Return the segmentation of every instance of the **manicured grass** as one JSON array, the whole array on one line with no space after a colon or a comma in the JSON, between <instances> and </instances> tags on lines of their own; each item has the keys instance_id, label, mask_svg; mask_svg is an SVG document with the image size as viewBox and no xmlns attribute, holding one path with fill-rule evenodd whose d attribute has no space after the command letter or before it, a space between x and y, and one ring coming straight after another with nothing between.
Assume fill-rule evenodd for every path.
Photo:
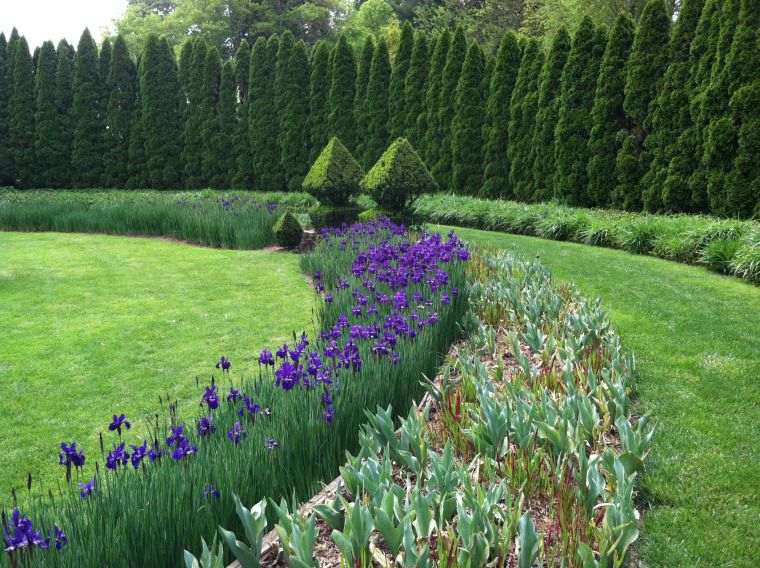
<instances>
[{"instance_id":1,"label":"manicured grass","mask_svg":"<svg viewBox=\"0 0 760 568\"><path fill-rule=\"evenodd\" d=\"M235 381L254 372L259 346L281 344L293 331L312 330L313 293L298 266L298 257L284 252L215 250L152 239L50 233L46 234L0 233L0 420L0 504L9 502L11 487L25 487L27 472L33 472L35 487L63 481L64 470L57 463L57 443L73 439L85 445L90 468L99 457L98 432L107 428L113 412L126 413L143 432L144 417L159 411L159 396L181 401L186 407L197 404L196 377L206 383L220 354L230 357Z\"/></svg>"},{"instance_id":2,"label":"manicured grass","mask_svg":"<svg viewBox=\"0 0 760 568\"><path fill-rule=\"evenodd\" d=\"M716 275L704 269L601 248L476 230L456 229L462 238L472 243L508 249L527 256L539 256L559 279L573 281L586 296L601 298L624 343L637 355L639 411L652 414L658 424L655 446L640 488L645 513L640 555L648 567L755 567L760 556L760 359L760 289L733 278Z\"/></svg>"}]
</instances>

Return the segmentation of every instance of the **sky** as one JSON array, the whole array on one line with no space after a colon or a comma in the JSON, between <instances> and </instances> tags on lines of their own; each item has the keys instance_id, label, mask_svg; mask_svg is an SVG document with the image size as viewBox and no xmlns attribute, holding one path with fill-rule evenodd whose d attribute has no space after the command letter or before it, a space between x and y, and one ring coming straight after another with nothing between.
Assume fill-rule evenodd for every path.
<instances>
[{"instance_id":1,"label":"sky","mask_svg":"<svg viewBox=\"0 0 760 568\"><path fill-rule=\"evenodd\" d=\"M0 0L0 29L7 37L14 26L26 37L31 49L48 39L56 43L63 38L76 45L84 28L88 26L94 38L99 41L105 29L112 28L112 21L120 16L126 7L128 0Z\"/></svg>"}]
</instances>

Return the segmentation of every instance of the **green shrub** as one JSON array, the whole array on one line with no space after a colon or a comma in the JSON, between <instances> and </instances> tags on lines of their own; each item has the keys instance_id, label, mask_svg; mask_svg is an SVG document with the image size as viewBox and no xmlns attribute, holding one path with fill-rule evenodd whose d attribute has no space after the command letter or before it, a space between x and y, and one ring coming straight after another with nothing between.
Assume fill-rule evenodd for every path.
<instances>
[{"instance_id":1,"label":"green shrub","mask_svg":"<svg viewBox=\"0 0 760 568\"><path fill-rule=\"evenodd\" d=\"M409 142L404 138L399 138L389 147L367 174L361 182L362 189L369 194L378 204L382 208L392 211L399 211L405 208L420 194L437 191L437 185L426 166Z\"/></svg>"},{"instance_id":2,"label":"green shrub","mask_svg":"<svg viewBox=\"0 0 760 568\"><path fill-rule=\"evenodd\" d=\"M738 248L734 257L731 263L731 270L735 275L756 283L760 283L760 230L747 236Z\"/></svg>"},{"instance_id":3,"label":"green shrub","mask_svg":"<svg viewBox=\"0 0 760 568\"><path fill-rule=\"evenodd\" d=\"M366 222L373 221L386 216L382 210L376 209L369 209L359 213L358 220L362 222Z\"/></svg>"},{"instance_id":4,"label":"green shrub","mask_svg":"<svg viewBox=\"0 0 760 568\"><path fill-rule=\"evenodd\" d=\"M273 232L277 243L281 246L288 248L295 248L300 244L303 234L303 230L297 218L291 212L286 212L278 219L273 228Z\"/></svg>"},{"instance_id":5,"label":"green shrub","mask_svg":"<svg viewBox=\"0 0 760 568\"><path fill-rule=\"evenodd\" d=\"M342 206L347 205L352 197L356 196L359 192L363 172L361 167L348 150L337 137L333 137L328 143L317 158L303 181L303 189L321 202L331 205Z\"/></svg>"},{"instance_id":6,"label":"green shrub","mask_svg":"<svg viewBox=\"0 0 760 568\"><path fill-rule=\"evenodd\" d=\"M701 251L700 258L700 262L705 265L711 270L723 273L729 273L731 270L731 264L735 257L741 243L735 239L724 238L712 241Z\"/></svg>"}]
</instances>

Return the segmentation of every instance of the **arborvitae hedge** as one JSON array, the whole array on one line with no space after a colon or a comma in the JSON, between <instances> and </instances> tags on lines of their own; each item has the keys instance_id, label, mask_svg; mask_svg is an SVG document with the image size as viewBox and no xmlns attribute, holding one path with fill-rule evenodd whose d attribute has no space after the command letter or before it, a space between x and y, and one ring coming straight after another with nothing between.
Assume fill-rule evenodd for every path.
<instances>
[{"instance_id":1,"label":"arborvitae hedge","mask_svg":"<svg viewBox=\"0 0 760 568\"><path fill-rule=\"evenodd\" d=\"M235 72L235 84L239 102L236 106L235 121L236 121L234 142L235 168L231 182L234 189L253 189L252 168L252 159L248 127L249 105L248 106L251 51L250 45L247 41L242 40L234 60Z\"/></svg>"},{"instance_id":2,"label":"arborvitae hedge","mask_svg":"<svg viewBox=\"0 0 760 568\"><path fill-rule=\"evenodd\" d=\"M353 110L355 97L356 65L353 51L346 37L342 35L335 46L332 59L330 97L329 132L331 136L338 136L350 151L355 148L356 140L356 124Z\"/></svg>"},{"instance_id":3,"label":"arborvitae hedge","mask_svg":"<svg viewBox=\"0 0 760 568\"><path fill-rule=\"evenodd\" d=\"M206 62L204 68L204 77L202 85L201 112L203 121L202 128L202 171L203 187L220 188L228 183L225 169L224 158L220 155L224 152L219 114L219 102L221 75L221 65L220 54L216 46L210 46L206 52Z\"/></svg>"},{"instance_id":4,"label":"arborvitae hedge","mask_svg":"<svg viewBox=\"0 0 760 568\"><path fill-rule=\"evenodd\" d=\"M52 171L55 166L56 153L52 145L54 140L50 135L56 124L57 109L55 103L55 80L57 65L57 57L55 48L52 42L47 41L42 44L36 71L36 102L35 125L35 184L40 187L52 187Z\"/></svg>"},{"instance_id":5,"label":"arborvitae hedge","mask_svg":"<svg viewBox=\"0 0 760 568\"><path fill-rule=\"evenodd\" d=\"M310 72L307 49L303 41L299 41L292 49L289 64L289 75L283 86L284 90L283 95L286 101L284 109L284 121L281 127L281 162L287 188L291 191L300 191L303 179L309 168L309 137L308 130L309 98L308 93Z\"/></svg>"},{"instance_id":6,"label":"arborvitae hedge","mask_svg":"<svg viewBox=\"0 0 760 568\"><path fill-rule=\"evenodd\" d=\"M641 184L641 177L649 168L650 156L643 150L648 131L647 119L650 106L657 93L657 88L668 63L669 55L668 49L670 29L670 18L662 0L649 0L644 9L634 41L627 67L624 108L630 121L629 136L635 137L620 150L635 153L621 157L620 163L626 164L625 170L617 172L616 202L626 208L636 210L641 208L644 190ZM632 166L634 161L639 162L634 169Z\"/></svg>"},{"instance_id":7,"label":"arborvitae hedge","mask_svg":"<svg viewBox=\"0 0 760 568\"><path fill-rule=\"evenodd\" d=\"M319 155L303 180L302 189L312 195L322 203L339 206L347 205L350 199L358 194L360 189L360 183L364 174L359 164L338 138L333 137Z\"/></svg>"},{"instance_id":8,"label":"arborvitae hedge","mask_svg":"<svg viewBox=\"0 0 760 568\"><path fill-rule=\"evenodd\" d=\"M183 150L182 159L184 167L184 173L185 187L189 189L197 189L204 186L203 170L204 138L204 127L206 107L204 103L204 86L208 47L204 40L196 39L192 48L192 57L189 63L189 68L186 72L188 84L187 101L187 115L184 123L183 136Z\"/></svg>"},{"instance_id":9,"label":"arborvitae hedge","mask_svg":"<svg viewBox=\"0 0 760 568\"><path fill-rule=\"evenodd\" d=\"M313 50L311 65L311 72L309 84L309 95L310 111L308 125L310 140L310 147L309 162L313 162L316 157L328 141L329 134L328 121L324 119L329 115L329 96L331 79L330 68L330 50L328 44L324 41L319 41Z\"/></svg>"},{"instance_id":10,"label":"arborvitae hedge","mask_svg":"<svg viewBox=\"0 0 760 568\"><path fill-rule=\"evenodd\" d=\"M590 154L588 146L591 126L591 114L599 67L604 48L601 39L590 18L585 18L576 32L566 66L563 72L561 89L559 114L555 137L555 148L556 170L554 184L555 196L572 205L587 205L590 201L588 190L588 176L587 171Z\"/></svg>"},{"instance_id":11,"label":"arborvitae hedge","mask_svg":"<svg viewBox=\"0 0 760 568\"><path fill-rule=\"evenodd\" d=\"M128 156L128 175L127 188L134 189L148 188L150 184L144 168L145 160L145 135L142 117L142 102L138 97L131 126L130 133Z\"/></svg>"},{"instance_id":12,"label":"arborvitae hedge","mask_svg":"<svg viewBox=\"0 0 760 568\"><path fill-rule=\"evenodd\" d=\"M103 167L103 143L105 132L103 114L104 105L101 98L104 91L99 70L98 48L89 31L85 30L79 41L74 67L73 90L72 123L73 132L72 155L73 184L78 187L96 187L102 185Z\"/></svg>"},{"instance_id":13,"label":"arborvitae hedge","mask_svg":"<svg viewBox=\"0 0 760 568\"><path fill-rule=\"evenodd\" d=\"M13 159L15 182L19 187L29 187L33 186L34 168L34 81L32 60L25 37L19 37L11 51L13 55L12 76L12 90L9 102L9 136L11 155Z\"/></svg>"},{"instance_id":14,"label":"arborvitae hedge","mask_svg":"<svg viewBox=\"0 0 760 568\"><path fill-rule=\"evenodd\" d=\"M280 133L286 121L286 106L288 103L286 89L286 85L289 80L291 74L290 65L291 57L295 43L295 36L287 29L280 37L276 56L274 85L275 101L277 113L278 126Z\"/></svg>"},{"instance_id":15,"label":"arborvitae hedge","mask_svg":"<svg viewBox=\"0 0 760 568\"><path fill-rule=\"evenodd\" d=\"M218 159L216 184L221 188L228 188L232 186L236 171L237 107L237 93L235 64L232 60L228 60L223 64L220 82L218 110L219 132L217 145Z\"/></svg>"},{"instance_id":16,"label":"arborvitae hedge","mask_svg":"<svg viewBox=\"0 0 760 568\"><path fill-rule=\"evenodd\" d=\"M669 164L675 152L675 146L680 136L689 125L689 100L688 85L690 69L690 48L695 34L704 0L686 0L682 2L678 20L671 35L669 50L669 65L660 83L658 93L651 106L646 126L649 132L645 142L645 149L651 156L651 162L642 181L644 189L644 207L650 211L658 211L664 208L671 211L679 211L690 208L690 200L687 194L672 195L664 191Z\"/></svg>"},{"instance_id":17,"label":"arborvitae hedge","mask_svg":"<svg viewBox=\"0 0 760 568\"><path fill-rule=\"evenodd\" d=\"M367 133L367 118L365 108L367 93L367 89L375 47L374 41L371 35L366 37L358 60L355 91L355 101L353 110L356 122L356 145L355 152L358 157L362 155Z\"/></svg>"},{"instance_id":18,"label":"arborvitae hedge","mask_svg":"<svg viewBox=\"0 0 760 568\"><path fill-rule=\"evenodd\" d=\"M622 142L619 137L619 132L627 128L628 123L623 106L626 76L625 67L634 38L634 24L625 14L617 17L602 59L591 116L592 124L589 142L590 158L588 169L589 203L596 206L608 206L612 198L610 189L614 186L616 158Z\"/></svg>"},{"instance_id":19,"label":"arborvitae hedge","mask_svg":"<svg viewBox=\"0 0 760 568\"><path fill-rule=\"evenodd\" d=\"M510 119L508 127L509 142L508 147L509 171L508 184L509 190L518 200L529 200L533 192L532 161L530 159L531 145L533 141L538 100L539 79L544 62L543 51L538 40L531 40L526 47L522 63L524 67L521 71L510 105Z\"/></svg>"},{"instance_id":20,"label":"arborvitae hedge","mask_svg":"<svg viewBox=\"0 0 760 568\"><path fill-rule=\"evenodd\" d=\"M452 184L459 192L471 195L477 194L482 186L483 172L483 133L485 106L482 87L483 75L485 71L484 55L478 44L472 43L469 48L466 56L456 94L456 110L452 127Z\"/></svg>"},{"instance_id":21,"label":"arborvitae hedge","mask_svg":"<svg viewBox=\"0 0 760 568\"><path fill-rule=\"evenodd\" d=\"M254 187L262 190L275 191L283 188L283 177L280 166L280 153L278 139L279 129L277 117L274 89L275 63L279 42L275 35L268 40L260 37L254 45L252 52L250 83L250 118L249 127L251 151L253 159L253 175Z\"/></svg>"},{"instance_id":22,"label":"arborvitae hedge","mask_svg":"<svg viewBox=\"0 0 760 568\"><path fill-rule=\"evenodd\" d=\"M532 200L539 201L550 199L553 194L553 183L555 171L555 152L554 137L559 111L559 98L561 90L561 79L563 70L568 58L572 43L572 39L566 29L562 28L555 36L549 53L539 79L539 88L537 112L532 143L528 157L528 164L532 169Z\"/></svg>"},{"instance_id":23,"label":"arborvitae hedge","mask_svg":"<svg viewBox=\"0 0 760 568\"><path fill-rule=\"evenodd\" d=\"M132 120L133 120L137 98L137 75L135 66L130 57L126 43L120 35L115 41L113 45L109 79L110 93L106 107L106 131L105 135L106 143L106 152L104 156L104 174L106 178L106 184L111 187L124 187L129 179L128 164L124 157L128 155Z\"/></svg>"},{"instance_id":24,"label":"arborvitae hedge","mask_svg":"<svg viewBox=\"0 0 760 568\"><path fill-rule=\"evenodd\" d=\"M443 72L451 42L451 33L446 29L437 39L432 57L428 83L425 98L425 139L420 150L427 164L433 165L438 162L440 146L440 130L439 111L443 78Z\"/></svg>"},{"instance_id":25,"label":"arborvitae hedge","mask_svg":"<svg viewBox=\"0 0 760 568\"><path fill-rule=\"evenodd\" d=\"M451 187L452 164L452 122L455 111L456 94L462 67L467 49L467 45L463 29L459 27L455 32L447 56L447 60L444 69L440 97L440 106L438 112L439 134L438 139L440 143L437 162L432 167L432 173L439 186L447 189Z\"/></svg>"},{"instance_id":26,"label":"arborvitae hedge","mask_svg":"<svg viewBox=\"0 0 760 568\"><path fill-rule=\"evenodd\" d=\"M55 101L56 109L55 124L49 134L51 146L54 154L49 172L50 180L50 186L54 188L64 188L71 185L71 109L73 101L73 64L75 49L62 39L57 48L57 65L55 81Z\"/></svg>"},{"instance_id":27,"label":"arborvitae hedge","mask_svg":"<svg viewBox=\"0 0 760 568\"><path fill-rule=\"evenodd\" d=\"M510 103L520 65L521 53L517 38L513 32L507 32L501 42L494 66L490 84L489 95L486 106L484 181L481 191L482 195L492 197L500 196L508 183L509 163L507 159L508 141L508 128L504 127L509 124Z\"/></svg>"},{"instance_id":28,"label":"arborvitae hedge","mask_svg":"<svg viewBox=\"0 0 760 568\"><path fill-rule=\"evenodd\" d=\"M140 67L140 92L142 107L142 128L145 139L144 149L145 157L146 181L153 187L161 189L177 188L181 186L181 157L180 88L174 55L167 41L152 34L147 40Z\"/></svg>"},{"instance_id":29,"label":"arborvitae hedge","mask_svg":"<svg viewBox=\"0 0 760 568\"><path fill-rule=\"evenodd\" d=\"M395 212L403 210L419 195L436 191L438 187L429 171L420 157L406 139L400 137L385 151L361 182L362 189L370 195L378 204L381 208Z\"/></svg>"},{"instance_id":30,"label":"arborvitae hedge","mask_svg":"<svg viewBox=\"0 0 760 568\"><path fill-rule=\"evenodd\" d=\"M0 186L11 185L14 183L12 160L8 144L9 140L8 108L9 92L7 77L8 73L8 48L6 39L4 34L0 32Z\"/></svg>"},{"instance_id":31,"label":"arborvitae hedge","mask_svg":"<svg viewBox=\"0 0 760 568\"><path fill-rule=\"evenodd\" d=\"M423 143L424 131L419 130L420 124L419 119L424 110L425 96L430 62L429 57L427 35L417 31L414 40L414 44L410 63L405 82L404 95L404 111L405 115L404 126L404 132L406 137L414 147L419 147Z\"/></svg>"},{"instance_id":32,"label":"arborvitae hedge","mask_svg":"<svg viewBox=\"0 0 760 568\"><path fill-rule=\"evenodd\" d=\"M398 48L393 63L391 78L389 99L390 109L390 133L392 140L404 135L406 124L406 105L405 90L406 78L409 70L414 44L414 32L410 22L406 22L402 26Z\"/></svg>"},{"instance_id":33,"label":"arborvitae hedge","mask_svg":"<svg viewBox=\"0 0 760 568\"><path fill-rule=\"evenodd\" d=\"M389 138L389 123L390 119L389 98L389 93L391 70L390 58L386 41L381 37L375 48L372 61L364 108L366 124L366 138L362 146L363 151L360 161L366 169L376 162L387 146Z\"/></svg>"}]
</instances>

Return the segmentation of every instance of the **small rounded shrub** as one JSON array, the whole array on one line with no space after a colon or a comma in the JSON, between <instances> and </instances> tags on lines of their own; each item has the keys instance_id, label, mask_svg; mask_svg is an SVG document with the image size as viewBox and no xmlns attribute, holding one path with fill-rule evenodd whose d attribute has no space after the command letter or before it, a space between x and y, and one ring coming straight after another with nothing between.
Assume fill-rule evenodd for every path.
<instances>
[{"instance_id":1,"label":"small rounded shrub","mask_svg":"<svg viewBox=\"0 0 760 568\"><path fill-rule=\"evenodd\" d=\"M322 203L335 206L346 206L352 198L360 192L360 184L363 174L361 167L348 150L337 137L333 137L318 156L305 178L302 185L303 189Z\"/></svg>"},{"instance_id":2,"label":"small rounded shrub","mask_svg":"<svg viewBox=\"0 0 760 568\"><path fill-rule=\"evenodd\" d=\"M404 138L400 138L393 142L363 179L361 183L362 189L371 196L380 208L392 211L400 211L407 207L418 195L437 191L438 187L427 167L409 142Z\"/></svg>"},{"instance_id":3,"label":"small rounded shrub","mask_svg":"<svg viewBox=\"0 0 760 568\"><path fill-rule=\"evenodd\" d=\"M290 212L285 212L276 222L272 229L277 243L286 248L295 248L300 244L303 234L303 229L297 218Z\"/></svg>"}]
</instances>

